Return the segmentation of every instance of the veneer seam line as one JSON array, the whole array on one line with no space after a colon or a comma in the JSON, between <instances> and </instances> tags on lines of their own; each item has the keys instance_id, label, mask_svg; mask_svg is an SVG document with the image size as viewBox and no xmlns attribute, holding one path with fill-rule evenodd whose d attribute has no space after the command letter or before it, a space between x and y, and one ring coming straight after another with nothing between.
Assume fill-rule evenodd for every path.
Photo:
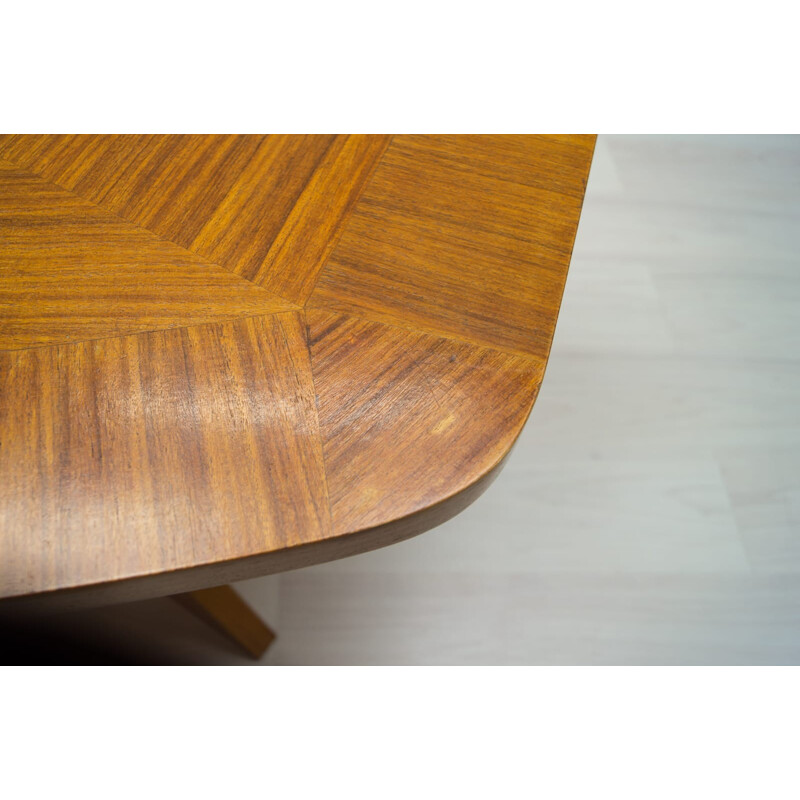
<instances>
[{"instance_id":1,"label":"veneer seam line","mask_svg":"<svg viewBox=\"0 0 800 800\"><path fill-rule=\"evenodd\" d=\"M318 312L384 326L392 329L410 332L444 340L453 341L463 345L513 356L543 367L547 364L548 359L537 356L517 350L483 343L457 336L453 334L444 333L427 328L419 328L409 325L405 326L397 322L389 322L349 311L345 312L322 304L302 309L304 314L308 312Z\"/></svg>"},{"instance_id":2,"label":"veneer seam line","mask_svg":"<svg viewBox=\"0 0 800 800\"><path fill-rule=\"evenodd\" d=\"M160 327L105 336L92 337L84 339L74 339L47 344L16 348L0 348L0 353L11 353L24 352L32 350L44 350L66 346L82 344L95 341L104 341L129 338L135 336L145 336L149 334L170 331L177 331L190 330L214 325L229 324L240 320L259 319L265 319L277 316L298 314L302 313L302 308L289 308L263 313L238 315L183 325Z\"/></svg>"},{"instance_id":3,"label":"veneer seam line","mask_svg":"<svg viewBox=\"0 0 800 800\"><path fill-rule=\"evenodd\" d=\"M328 513L329 530L332 534L334 529L333 520L333 513L331 505L331 498L328 479L328 468L320 422L318 395L311 348L308 322L304 310L300 310L304 332L304 338L308 359L311 383L314 394L314 412L316 416L317 428L317 439L321 456L322 472L325 500Z\"/></svg>"},{"instance_id":4,"label":"veneer seam line","mask_svg":"<svg viewBox=\"0 0 800 800\"><path fill-rule=\"evenodd\" d=\"M329 253L325 261L319 267L313 281L309 287L302 305L304 310L313 294L321 275L327 266L338 244L346 230L357 208L362 201L363 196L369 187L378 169L383 162L390 146L394 140L395 135L387 135L388 137L380 156L376 158L369 172L363 179L357 196L349 209L342 218L340 223L335 229L328 242Z\"/></svg>"},{"instance_id":5,"label":"veneer seam line","mask_svg":"<svg viewBox=\"0 0 800 800\"><path fill-rule=\"evenodd\" d=\"M302 307L258 283L216 262L210 260L204 256L171 240L154 233L151 229L137 223L63 185L52 180L29 168L22 165L0 152L0 160L4 160L20 171L49 185L69 194L105 214L112 216L121 223L128 225L150 236L157 241L171 245L201 262L207 266L216 268L243 281L268 294L275 299L292 308L286 310L298 310Z\"/></svg>"}]
</instances>

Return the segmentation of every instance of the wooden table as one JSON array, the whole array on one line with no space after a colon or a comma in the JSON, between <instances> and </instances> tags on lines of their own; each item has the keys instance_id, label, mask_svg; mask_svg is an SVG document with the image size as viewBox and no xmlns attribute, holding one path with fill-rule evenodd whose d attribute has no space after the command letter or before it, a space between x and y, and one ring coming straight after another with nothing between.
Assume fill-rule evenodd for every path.
<instances>
[{"instance_id":1,"label":"wooden table","mask_svg":"<svg viewBox=\"0 0 800 800\"><path fill-rule=\"evenodd\" d=\"M486 488L520 433L539 389L551 344L594 145L591 136L15 136L0 136L0 596L6 609L63 607L188 592L364 552L421 533L459 512ZM190 595L225 627L241 616L218 591Z\"/></svg>"}]
</instances>

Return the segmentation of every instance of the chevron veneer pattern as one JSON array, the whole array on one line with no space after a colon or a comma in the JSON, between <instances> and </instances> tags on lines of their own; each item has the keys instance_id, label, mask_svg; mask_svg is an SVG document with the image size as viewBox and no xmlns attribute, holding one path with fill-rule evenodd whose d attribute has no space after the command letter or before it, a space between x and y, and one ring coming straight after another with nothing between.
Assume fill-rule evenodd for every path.
<instances>
[{"instance_id":1,"label":"chevron veneer pattern","mask_svg":"<svg viewBox=\"0 0 800 800\"><path fill-rule=\"evenodd\" d=\"M0 598L93 594L110 600L187 590L372 549L423 531L464 508L494 477L526 420L540 386L560 303L594 143L590 136L5 136L0 136Z\"/></svg>"}]
</instances>

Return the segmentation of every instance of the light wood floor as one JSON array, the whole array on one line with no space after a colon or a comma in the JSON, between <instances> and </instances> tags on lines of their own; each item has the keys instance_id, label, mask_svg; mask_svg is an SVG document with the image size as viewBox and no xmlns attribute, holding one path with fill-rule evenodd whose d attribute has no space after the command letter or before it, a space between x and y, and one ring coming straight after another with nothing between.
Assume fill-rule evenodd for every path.
<instances>
[{"instance_id":1,"label":"light wood floor","mask_svg":"<svg viewBox=\"0 0 800 800\"><path fill-rule=\"evenodd\" d=\"M599 141L554 347L540 398L505 471L485 496L454 520L409 542L340 562L241 584L240 589L279 634L264 664L800 664L800 137L602 137ZM203 663L245 663L222 640L168 601L151 602L73 615L73 624L150 659Z\"/></svg>"}]
</instances>

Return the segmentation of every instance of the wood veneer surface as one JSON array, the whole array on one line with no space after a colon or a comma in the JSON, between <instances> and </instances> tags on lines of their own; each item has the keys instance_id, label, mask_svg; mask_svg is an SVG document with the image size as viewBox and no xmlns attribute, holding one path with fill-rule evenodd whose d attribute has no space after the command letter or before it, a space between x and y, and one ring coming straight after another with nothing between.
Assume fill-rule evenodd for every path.
<instances>
[{"instance_id":1,"label":"wood veneer surface","mask_svg":"<svg viewBox=\"0 0 800 800\"><path fill-rule=\"evenodd\" d=\"M186 590L371 549L425 530L463 507L495 474L527 418L541 382L556 322L595 137L450 136L1 136L0 141L0 598L63 597L86 591L107 600L149 592Z\"/></svg>"}]
</instances>

